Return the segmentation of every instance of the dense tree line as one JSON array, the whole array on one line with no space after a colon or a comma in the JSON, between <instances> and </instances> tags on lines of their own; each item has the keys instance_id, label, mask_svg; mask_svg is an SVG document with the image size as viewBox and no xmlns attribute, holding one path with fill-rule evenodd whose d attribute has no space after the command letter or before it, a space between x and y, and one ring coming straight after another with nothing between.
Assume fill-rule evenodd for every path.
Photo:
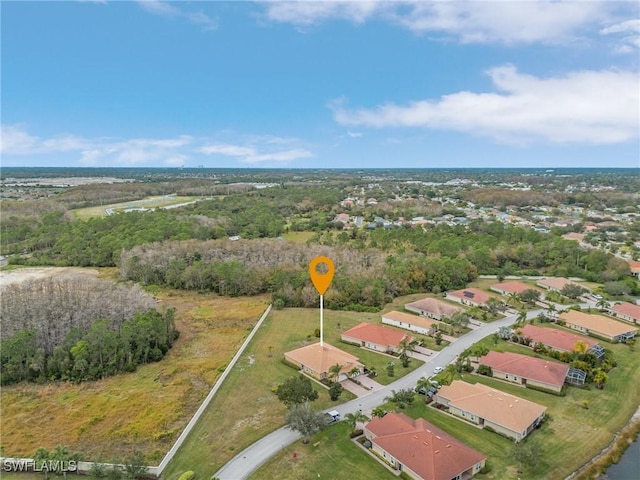
<instances>
[{"instance_id":1,"label":"dense tree line","mask_svg":"<svg viewBox=\"0 0 640 480\"><path fill-rule=\"evenodd\" d=\"M155 306L155 300L144 292L138 285L124 285L90 277L84 278L68 278L44 279L3 286L0 314L2 319L1 341L5 341L20 331L34 331L36 346L43 350L45 354L51 354L56 346L62 344L65 338L71 330L87 331L96 320L104 319L111 330L118 331L124 322L133 318L136 312L149 310Z\"/></svg>"},{"instance_id":2,"label":"dense tree line","mask_svg":"<svg viewBox=\"0 0 640 480\"><path fill-rule=\"evenodd\" d=\"M75 220L71 214L55 209L53 205L39 216L22 214L26 211L16 203L3 218L0 228L0 245L3 254L29 253L29 258L13 258L12 263L36 265L115 266L121 249L163 240L212 239L238 235L244 238L274 238L283 234L292 215L305 217L296 221L297 229L312 228L323 229L328 226L332 217L330 210L341 199L341 189L331 187L279 187L238 193L239 185L215 186L226 190L230 195L203 201L196 204L170 210L159 210L151 212L130 212L82 221ZM37 213L30 208L29 213Z\"/></svg>"},{"instance_id":3,"label":"dense tree line","mask_svg":"<svg viewBox=\"0 0 640 480\"><path fill-rule=\"evenodd\" d=\"M477 277L477 270L466 258L430 257L418 252L391 254L375 249L358 250L325 246L308 246L275 240L233 241L202 241L170 242L137 247L122 253L119 266L122 277L146 284L167 285L171 287L215 292L225 295L239 296L268 292L288 306L315 306L320 299L310 283L307 267L312 258L323 254L332 258L336 266L332 289L325 296L325 304L328 308L345 309L377 309L396 296L425 290L437 292L462 287Z\"/></svg>"},{"instance_id":4,"label":"dense tree line","mask_svg":"<svg viewBox=\"0 0 640 480\"><path fill-rule=\"evenodd\" d=\"M67 380L77 382L88 380L94 380L126 371L134 371L138 365L160 360L169 349L177 336L173 320L174 310L169 310L163 314L151 309L143 313L137 313L130 319L122 322L115 330L107 319L96 320L88 329L73 328L65 336L61 344L54 347L50 353L40 346L37 339L39 332L35 329L26 329L17 331L0 345L0 384L8 384L23 381Z\"/></svg>"}]
</instances>

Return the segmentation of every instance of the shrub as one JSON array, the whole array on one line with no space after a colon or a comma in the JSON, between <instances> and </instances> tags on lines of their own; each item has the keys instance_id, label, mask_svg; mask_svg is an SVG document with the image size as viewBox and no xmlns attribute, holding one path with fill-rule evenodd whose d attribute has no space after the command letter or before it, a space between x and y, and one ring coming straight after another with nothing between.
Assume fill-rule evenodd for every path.
<instances>
[{"instance_id":1,"label":"shrub","mask_svg":"<svg viewBox=\"0 0 640 480\"><path fill-rule=\"evenodd\" d=\"M363 434L363 430L362 429L358 429L353 431L350 433L350 438L354 438L358 437Z\"/></svg>"},{"instance_id":2,"label":"shrub","mask_svg":"<svg viewBox=\"0 0 640 480\"><path fill-rule=\"evenodd\" d=\"M478 375L479 374L484 375L491 377L493 376L492 368L486 365L480 364L477 370Z\"/></svg>"},{"instance_id":3,"label":"shrub","mask_svg":"<svg viewBox=\"0 0 640 480\"><path fill-rule=\"evenodd\" d=\"M190 470L191 471L187 471L180 475L179 479L177 480L192 480L195 476L195 472Z\"/></svg>"}]
</instances>

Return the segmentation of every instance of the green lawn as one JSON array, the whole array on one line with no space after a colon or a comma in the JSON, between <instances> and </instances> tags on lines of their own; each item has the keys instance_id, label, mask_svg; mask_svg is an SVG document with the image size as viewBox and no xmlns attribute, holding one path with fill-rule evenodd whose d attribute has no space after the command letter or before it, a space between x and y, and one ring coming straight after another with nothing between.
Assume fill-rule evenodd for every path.
<instances>
[{"instance_id":1,"label":"green lawn","mask_svg":"<svg viewBox=\"0 0 640 480\"><path fill-rule=\"evenodd\" d=\"M309 231L290 231L282 235L283 238L293 243L305 243L311 238L315 235L315 232Z\"/></svg>"},{"instance_id":2,"label":"green lawn","mask_svg":"<svg viewBox=\"0 0 640 480\"><path fill-rule=\"evenodd\" d=\"M236 454L257 440L284 424L285 409L271 390L286 379L297 374L295 370L282 362L284 352L318 341L313 332L319 326L319 312L315 309L285 309L280 311L273 310L246 350L244 355L229 376L172 462L167 466L163 478L173 480L186 470L194 470L199 478L208 478ZM375 366L380 376L376 379L381 383L389 383L392 379L387 376L385 367L392 358L342 343L338 340L342 332L363 321L380 322L379 314L344 312L325 310L324 331L325 341L358 356L366 366ZM321 396L313 405L320 410L336 404L330 400L326 389L316 386ZM395 379L418 367L421 363L413 359L409 369L404 369L396 359ZM340 402L353 398L348 392L344 392Z\"/></svg>"},{"instance_id":3,"label":"green lawn","mask_svg":"<svg viewBox=\"0 0 640 480\"><path fill-rule=\"evenodd\" d=\"M349 438L350 427L343 421L314 435L306 445L298 441L286 448L259 469L249 478L253 480L269 479L288 480L310 479L357 480L361 479L382 480L391 480L397 477L378 462L372 458Z\"/></svg>"},{"instance_id":4,"label":"green lawn","mask_svg":"<svg viewBox=\"0 0 640 480\"><path fill-rule=\"evenodd\" d=\"M425 405L420 396L416 396L416 402L403 412L415 418L422 417L475 449L488 456L489 472L477 478L508 479L522 478L555 480L566 476L585 463L607 445L614 433L622 428L640 403L640 354L624 345L611 345L619 365L609 373L609 382L604 390L569 387L565 398L520 387L481 376L465 375L463 380L473 383L480 382L501 390L547 406L547 420L540 429L533 432L530 438L540 444L542 453L537 466L518 476L515 466L508 456L513 446L511 441L497 434L484 430ZM349 473L343 477L339 468L330 474L335 478L388 478L382 474L378 476L361 476L354 466L363 463L378 464L365 453L341 447L337 449L322 449L322 441L318 448L303 445L299 442L263 466L250 478L317 478L317 472L325 479L329 472L320 468L349 462ZM490 338L484 340L490 349L532 354L530 349L501 341L495 346ZM389 411L395 411L395 404L387 403L382 406ZM294 451L304 453L296 461L291 458ZM328 432L322 432L310 445L327 436ZM581 405L585 399L590 407L585 410Z\"/></svg>"}]
</instances>

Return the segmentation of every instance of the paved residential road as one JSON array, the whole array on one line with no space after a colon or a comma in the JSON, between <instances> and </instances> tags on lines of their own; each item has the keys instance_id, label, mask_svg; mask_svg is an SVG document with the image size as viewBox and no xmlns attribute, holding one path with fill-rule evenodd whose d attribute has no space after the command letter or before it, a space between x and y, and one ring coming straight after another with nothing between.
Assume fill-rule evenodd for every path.
<instances>
[{"instance_id":1,"label":"paved residential road","mask_svg":"<svg viewBox=\"0 0 640 480\"><path fill-rule=\"evenodd\" d=\"M421 376L432 376L434 367L439 366L444 367L454 361L456 357L470 346L497 331L499 327L511 325L516 322L517 314L483 325L479 328L471 331L433 356L424 365L380 390L371 392L363 396L330 409L339 411L342 418L348 413L352 413L360 409L366 413L382 404L391 391L409 388L413 389ZM233 458L213 476L223 480L240 480L245 479L267 461L287 446L301 438L300 434L285 427L281 427L248 447ZM528 318L536 317L542 310L528 311Z\"/></svg>"}]
</instances>

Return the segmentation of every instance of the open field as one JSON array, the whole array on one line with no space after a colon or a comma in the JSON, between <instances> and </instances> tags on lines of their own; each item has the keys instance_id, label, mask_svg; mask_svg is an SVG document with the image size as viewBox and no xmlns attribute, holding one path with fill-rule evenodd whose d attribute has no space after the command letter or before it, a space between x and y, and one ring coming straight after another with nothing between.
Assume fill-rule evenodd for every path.
<instances>
[{"instance_id":1,"label":"open field","mask_svg":"<svg viewBox=\"0 0 640 480\"><path fill-rule=\"evenodd\" d=\"M315 232L307 231L290 231L282 235L283 238L293 243L299 243L303 244L307 242L311 238L315 235Z\"/></svg>"},{"instance_id":2,"label":"open field","mask_svg":"<svg viewBox=\"0 0 640 480\"><path fill-rule=\"evenodd\" d=\"M229 376L176 456L165 471L164 478L173 480L186 470L194 470L200 476L210 476L242 449L284 424L285 407L279 402L272 389L297 372L282 362L284 352L319 341L313 334L319 323L319 314L317 309L287 309L279 311L273 310L246 350L246 354ZM375 366L380 376L375 380L385 384L418 367L422 363L413 359L409 369L403 369L397 361L395 378L388 377L384 367L392 358L339 342L341 332L363 321L378 322L378 314L333 311L325 310L325 341L357 356L368 366ZM314 403L314 408L323 409L332 405L325 388L317 386L320 396ZM352 398L348 392L344 392L339 402Z\"/></svg>"},{"instance_id":3,"label":"open field","mask_svg":"<svg viewBox=\"0 0 640 480\"><path fill-rule=\"evenodd\" d=\"M518 475L514 464L508 457L513 445L511 441L491 432L479 429L470 424L425 405L420 396L416 396L415 403L402 412L415 418L422 417L447 432L488 456L490 472L478 478L497 479L532 478L553 480L564 477L584 464L605 446L616 431L620 430L635 411L640 401L640 356L638 351L632 351L625 345L611 345L619 365L611 372L605 390L568 388L566 397L560 397L476 375L464 375L463 379L471 383L481 382L490 386L544 405L548 407L548 418L541 428L533 432L530 438L540 445L542 453L538 465L533 469ZM252 478L316 478L316 473L320 473L322 478L329 476L328 472L323 475L322 465L374 463L378 463L361 451L352 451L346 447L335 449L326 443L327 433L330 429L313 438L308 446L297 442L259 469ZM512 351L522 353L525 347L500 342L496 349L502 351ZM337 479L362 478L350 475L350 471L345 469L343 477L337 468L330 476ZM382 406L389 411L395 411L395 404L387 403ZM300 452L297 461L292 460L292 451ZM289 476L288 469L295 469L296 476ZM588 402L589 409L582 408L583 400ZM490 337L485 341L489 347L493 347ZM317 448L313 447L313 442L322 442ZM370 478L387 478L382 475Z\"/></svg>"},{"instance_id":4,"label":"open field","mask_svg":"<svg viewBox=\"0 0 640 480\"><path fill-rule=\"evenodd\" d=\"M39 446L52 449L59 444L67 446L72 451L82 452L86 460L120 460L135 449L143 451L149 464L157 464L175 440L267 305L267 296L236 299L185 292L165 291L157 295L162 305L177 308L176 323L181 335L172 349L162 361L140 367L136 372L78 385L67 383L40 385L22 383L2 388L1 399L2 445L7 456L31 456Z\"/></svg>"},{"instance_id":5,"label":"open field","mask_svg":"<svg viewBox=\"0 0 640 480\"><path fill-rule=\"evenodd\" d=\"M314 435L306 445L300 440L287 447L248 478L255 480L266 479L293 480L319 478L323 479L350 480L360 479L391 480L397 477L350 440L349 435L350 428L345 422L340 422ZM295 451L296 458L292 457Z\"/></svg>"},{"instance_id":6,"label":"open field","mask_svg":"<svg viewBox=\"0 0 640 480\"><path fill-rule=\"evenodd\" d=\"M197 201L200 197L164 195L166 196L159 196L149 197L139 200L84 208L73 210L72 213L76 218L84 220L96 217L102 217L107 215L107 210L111 210L116 213L122 210L129 209L145 208L146 209L167 207L184 203Z\"/></svg>"}]
</instances>

